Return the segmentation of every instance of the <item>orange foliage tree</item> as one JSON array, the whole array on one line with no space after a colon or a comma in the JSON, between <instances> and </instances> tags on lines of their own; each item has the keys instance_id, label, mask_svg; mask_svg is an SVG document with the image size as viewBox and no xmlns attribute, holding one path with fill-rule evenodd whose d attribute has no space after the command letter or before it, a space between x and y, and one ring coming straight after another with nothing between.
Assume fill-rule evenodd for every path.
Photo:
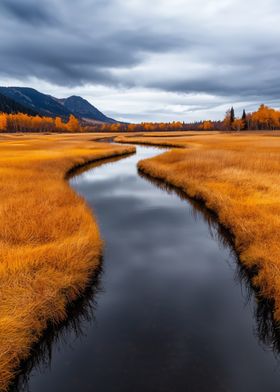
<instances>
[{"instance_id":1,"label":"orange foliage tree","mask_svg":"<svg viewBox=\"0 0 280 392\"><path fill-rule=\"evenodd\" d=\"M200 129L205 130L210 130L214 128L212 122L208 120L204 121L203 122L199 127Z\"/></svg>"},{"instance_id":2,"label":"orange foliage tree","mask_svg":"<svg viewBox=\"0 0 280 392\"><path fill-rule=\"evenodd\" d=\"M86 130L91 131L97 131L118 132L146 132L155 131L153 132L162 131L177 131L184 130L187 124L181 122L177 122L173 121L175 122L165 123L143 122L139 124L114 123L112 124L97 124L85 127Z\"/></svg>"},{"instance_id":3,"label":"orange foliage tree","mask_svg":"<svg viewBox=\"0 0 280 392\"><path fill-rule=\"evenodd\" d=\"M58 131L62 132L66 130L66 125L62 120L60 117L56 117L55 120L55 129Z\"/></svg>"},{"instance_id":4,"label":"orange foliage tree","mask_svg":"<svg viewBox=\"0 0 280 392\"><path fill-rule=\"evenodd\" d=\"M231 124L233 130L239 131L243 129L244 129L244 121L241 119L235 119L232 124L232 126Z\"/></svg>"},{"instance_id":5,"label":"orange foliage tree","mask_svg":"<svg viewBox=\"0 0 280 392\"><path fill-rule=\"evenodd\" d=\"M246 114L245 109L241 118L235 118L233 109L227 111L225 118L222 124L222 129L239 131L244 129L257 130L274 130L280 128L280 111L269 107L263 104L258 108L258 110L252 113Z\"/></svg>"},{"instance_id":6,"label":"orange foliage tree","mask_svg":"<svg viewBox=\"0 0 280 392\"><path fill-rule=\"evenodd\" d=\"M66 129L70 132L78 132L80 131L80 127L79 122L73 115L70 115L69 120L66 125Z\"/></svg>"},{"instance_id":7,"label":"orange foliage tree","mask_svg":"<svg viewBox=\"0 0 280 392\"><path fill-rule=\"evenodd\" d=\"M6 131L7 127L7 115L3 113L4 114L0 114L0 130L2 131Z\"/></svg>"},{"instance_id":8,"label":"orange foliage tree","mask_svg":"<svg viewBox=\"0 0 280 392\"><path fill-rule=\"evenodd\" d=\"M256 112L252 113L251 118L251 126L252 126L257 129L274 129L279 128L280 124L280 112L263 104L262 104Z\"/></svg>"},{"instance_id":9,"label":"orange foliage tree","mask_svg":"<svg viewBox=\"0 0 280 392\"><path fill-rule=\"evenodd\" d=\"M64 123L62 119L59 117L54 118L50 117L32 116L25 114L21 113L13 114L0 113L0 131L23 132L53 132L51 131L60 132L79 132L81 129L79 122L73 115L71 115L68 122Z\"/></svg>"},{"instance_id":10,"label":"orange foliage tree","mask_svg":"<svg viewBox=\"0 0 280 392\"><path fill-rule=\"evenodd\" d=\"M107 132L149 132L195 130L227 130L231 131L252 130L271 130L280 129L280 111L262 104L256 112L246 114L245 109L241 118L236 118L235 113L233 108L228 110L223 121L212 121L206 120L202 122L190 123L175 121L167 123L143 122L139 124L116 123L100 123L81 127L78 120L71 114L67 123L59 117L54 118L50 117L32 116L22 113L12 114L0 113L0 131L41 132L79 132L83 131L96 132L102 131Z\"/></svg>"}]
</instances>

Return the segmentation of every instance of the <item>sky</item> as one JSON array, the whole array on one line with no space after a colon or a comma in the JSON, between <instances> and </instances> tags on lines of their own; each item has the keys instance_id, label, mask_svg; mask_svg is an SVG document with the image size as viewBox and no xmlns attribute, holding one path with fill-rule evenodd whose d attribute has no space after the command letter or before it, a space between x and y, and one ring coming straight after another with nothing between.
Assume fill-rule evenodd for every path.
<instances>
[{"instance_id":1,"label":"sky","mask_svg":"<svg viewBox=\"0 0 280 392\"><path fill-rule=\"evenodd\" d=\"M280 22L280 4L279 0L93 0L0 0L0 84L6 86L28 86L60 98L72 95L81 95L110 117L129 122L154 121L172 121L176 120L190 122L198 120L223 118L225 111L233 105L239 114L244 107L248 111L255 110L262 102L279 109L280 103Z\"/></svg>"}]
</instances>

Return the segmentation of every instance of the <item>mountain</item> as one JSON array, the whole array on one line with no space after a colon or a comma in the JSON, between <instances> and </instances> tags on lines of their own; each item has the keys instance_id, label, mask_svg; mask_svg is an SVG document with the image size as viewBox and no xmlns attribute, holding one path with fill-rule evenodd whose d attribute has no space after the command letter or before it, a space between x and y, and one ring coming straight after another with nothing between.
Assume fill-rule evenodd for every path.
<instances>
[{"instance_id":1,"label":"mountain","mask_svg":"<svg viewBox=\"0 0 280 392\"><path fill-rule=\"evenodd\" d=\"M35 115L38 114L37 112L20 104L6 96L0 93L0 113L2 112L10 114L13 113L23 113L31 115Z\"/></svg>"},{"instance_id":2,"label":"mountain","mask_svg":"<svg viewBox=\"0 0 280 392\"><path fill-rule=\"evenodd\" d=\"M71 112L58 102L52 97L48 95L41 93L36 90L31 88L17 87L0 87L0 93L12 99L22 105L38 112L44 116L49 116L54 117L58 116L68 118Z\"/></svg>"},{"instance_id":3,"label":"mountain","mask_svg":"<svg viewBox=\"0 0 280 392\"><path fill-rule=\"evenodd\" d=\"M97 122L114 123L116 121L106 116L82 97L77 96L73 96L63 99L59 99L42 93L32 88L20 87L0 87L0 94L4 95L17 103L30 110L44 116L68 118L72 114L88 123Z\"/></svg>"},{"instance_id":4,"label":"mountain","mask_svg":"<svg viewBox=\"0 0 280 392\"><path fill-rule=\"evenodd\" d=\"M73 113L76 117L81 118L85 120L91 120L101 122L111 123L115 123L116 121L106 116L100 111L86 100L79 96L72 96L70 97L65 99L61 99L59 100L64 106L66 108Z\"/></svg>"}]
</instances>

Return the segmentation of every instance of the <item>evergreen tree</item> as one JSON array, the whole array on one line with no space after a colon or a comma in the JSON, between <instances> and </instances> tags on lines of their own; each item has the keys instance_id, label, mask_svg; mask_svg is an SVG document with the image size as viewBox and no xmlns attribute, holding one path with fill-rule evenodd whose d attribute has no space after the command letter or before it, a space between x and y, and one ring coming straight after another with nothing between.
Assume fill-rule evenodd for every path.
<instances>
[{"instance_id":1,"label":"evergreen tree","mask_svg":"<svg viewBox=\"0 0 280 392\"><path fill-rule=\"evenodd\" d=\"M248 129L248 125L247 116L245 109L244 108L242 116L242 120L244 125L244 128L242 128L246 130Z\"/></svg>"},{"instance_id":2,"label":"evergreen tree","mask_svg":"<svg viewBox=\"0 0 280 392\"><path fill-rule=\"evenodd\" d=\"M231 125L235 120L235 112L233 106L230 111L230 119Z\"/></svg>"}]
</instances>

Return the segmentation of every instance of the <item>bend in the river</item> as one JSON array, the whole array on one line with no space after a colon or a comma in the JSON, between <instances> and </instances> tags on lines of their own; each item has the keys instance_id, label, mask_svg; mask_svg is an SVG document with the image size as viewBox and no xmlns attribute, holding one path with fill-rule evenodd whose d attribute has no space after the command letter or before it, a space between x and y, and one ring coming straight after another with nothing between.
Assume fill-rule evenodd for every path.
<instances>
[{"instance_id":1,"label":"bend in the river","mask_svg":"<svg viewBox=\"0 0 280 392\"><path fill-rule=\"evenodd\" d=\"M257 334L266 340L270 329L269 314L263 317L266 307L257 307L253 298L249 299L240 280L240 267L219 226L210 214L195 203L180 197L170 188L160 187L137 173L137 161L159 154L157 148L137 146L137 154L89 169L71 180L72 187L87 200L97 218L105 244L104 258L101 273L93 291L98 287L98 292L89 293L89 308L83 302L76 308L78 323L73 324L51 343L49 367L33 367L27 386L31 392L81 391L86 392L205 392L213 391L246 392L278 392L280 385L280 372L272 351L262 344Z\"/></svg>"}]
</instances>

